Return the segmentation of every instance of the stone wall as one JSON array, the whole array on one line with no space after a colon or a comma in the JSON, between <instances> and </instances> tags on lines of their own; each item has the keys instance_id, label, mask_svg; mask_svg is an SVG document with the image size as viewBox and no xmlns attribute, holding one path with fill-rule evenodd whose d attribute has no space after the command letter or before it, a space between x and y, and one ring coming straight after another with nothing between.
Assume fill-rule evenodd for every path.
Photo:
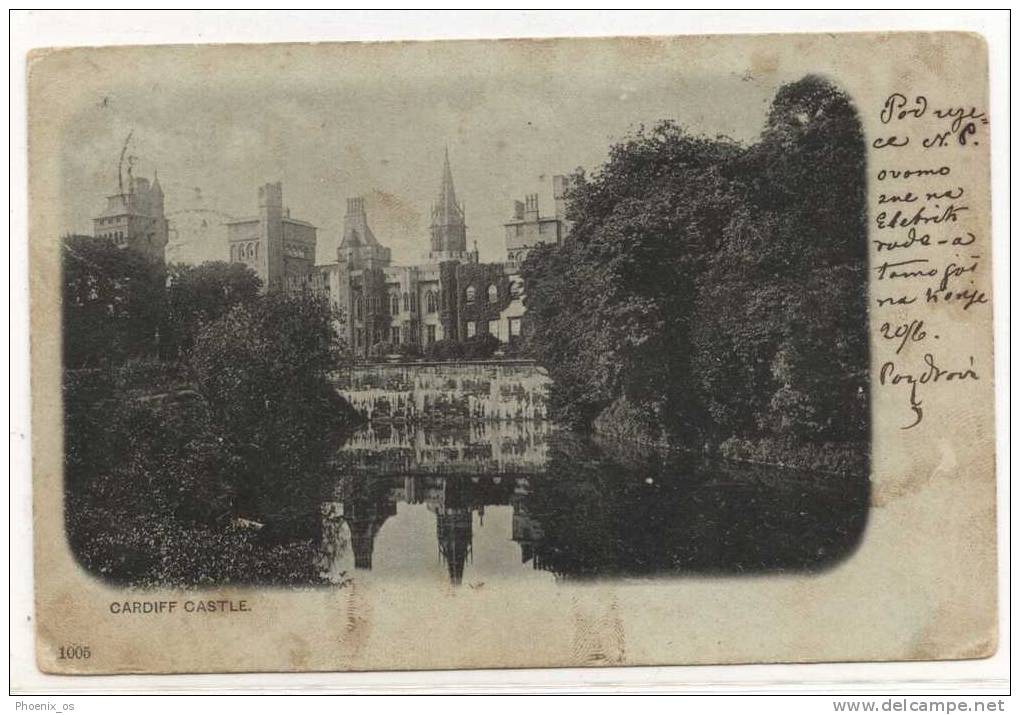
<instances>
[{"instance_id":1,"label":"stone wall","mask_svg":"<svg viewBox=\"0 0 1020 715\"><path fill-rule=\"evenodd\" d=\"M377 422L436 423L481 420L486 421L544 420L546 416L546 402L549 379L544 369L529 361L478 361L453 363L431 363L427 362L361 365L343 370L336 378L338 390L368 420Z\"/></svg>"}]
</instances>

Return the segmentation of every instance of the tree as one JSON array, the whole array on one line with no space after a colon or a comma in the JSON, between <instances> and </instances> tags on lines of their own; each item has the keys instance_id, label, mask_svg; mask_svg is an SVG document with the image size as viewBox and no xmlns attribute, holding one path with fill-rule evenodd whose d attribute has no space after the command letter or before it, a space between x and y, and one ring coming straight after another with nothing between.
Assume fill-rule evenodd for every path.
<instances>
[{"instance_id":1,"label":"tree","mask_svg":"<svg viewBox=\"0 0 1020 715\"><path fill-rule=\"evenodd\" d=\"M733 183L722 169L740 150L732 141L694 137L675 124L666 121L650 131L643 131L611 149L609 162L589 181L579 175L568 214L575 226L564 244L531 253L522 268L528 288L526 301L531 329L529 348L553 377L552 410L562 418L566 412L570 422L585 424L616 398L653 404L679 426L695 424L687 357L695 278L722 241L723 229L738 198Z\"/></svg>"},{"instance_id":2,"label":"tree","mask_svg":"<svg viewBox=\"0 0 1020 715\"><path fill-rule=\"evenodd\" d=\"M199 329L202 324L219 318L235 305L254 301L261 287L261 281L255 272L243 264L214 261L195 266L183 265L173 265L169 268L166 293L166 312L164 322L163 355L174 358L190 348Z\"/></svg>"},{"instance_id":3,"label":"tree","mask_svg":"<svg viewBox=\"0 0 1020 715\"><path fill-rule=\"evenodd\" d=\"M321 527L318 509L331 475L323 471L344 429L353 426L359 417L339 395L328 377L338 366L342 348L328 304L318 297L268 294L250 303L238 303L220 318L200 327L188 359L215 422L223 430L224 448L240 457L243 467L237 471L239 482L234 485L241 510L272 525L265 533L283 538L316 535Z\"/></svg>"},{"instance_id":4,"label":"tree","mask_svg":"<svg viewBox=\"0 0 1020 715\"><path fill-rule=\"evenodd\" d=\"M158 328L163 308L164 272L161 265L134 251L117 247L110 239L68 235L62 242L62 326L64 365L68 368L94 367L120 362L129 357L154 354L158 346Z\"/></svg>"},{"instance_id":5,"label":"tree","mask_svg":"<svg viewBox=\"0 0 1020 715\"><path fill-rule=\"evenodd\" d=\"M601 413L600 426L639 415L660 423L655 431L696 447L702 440L718 444L733 435L806 441L867 439L867 372L865 148L858 114L847 96L822 78L811 76L779 88L759 142L746 148L724 138L696 137L668 121L612 147L608 161L590 180L579 174L567 209L574 229L562 244L536 247L521 266L527 289L528 348L553 377L549 406L555 419L586 428Z\"/></svg>"}]
</instances>

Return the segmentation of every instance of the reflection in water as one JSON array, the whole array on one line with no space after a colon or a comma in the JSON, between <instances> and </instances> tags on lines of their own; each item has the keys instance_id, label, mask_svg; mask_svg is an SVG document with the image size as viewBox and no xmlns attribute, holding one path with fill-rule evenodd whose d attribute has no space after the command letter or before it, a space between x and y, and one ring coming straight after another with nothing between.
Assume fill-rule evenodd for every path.
<instances>
[{"instance_id":1,"label":"reflection in water","mask_svg":"<svg viewBox=\"0 0 1020 715\"><path fill-rule=\"evenodd\" d=\"M592 578L714 573L729 574L819 570L851 552L862 532L867 512L868 476L853 478L667 456L614 443L601 444L555 430L546 422L526 422L480 423L434 429L402 425L365 427L341 451L341 475L334 501L326 505L325 573L337 577L351 567L380 576L437 575L453 583L502 578Z\"/></svg>"},{"instance_id":2,"label":"reflection in water","mask_svg":"<svg viewBox=\"0 0 1020 715\"><path fill-rule=\"evenodd\" d=\"M426 364L382 364L360 365L349 368L337 375L337 387L354 408L372 422L385 421L431 423L464 420L496 421L505 420L543 420L546 415L546 395L549 379L545 372L530 361L509 361L500 363Z\"/></svg>"}]
</instances>

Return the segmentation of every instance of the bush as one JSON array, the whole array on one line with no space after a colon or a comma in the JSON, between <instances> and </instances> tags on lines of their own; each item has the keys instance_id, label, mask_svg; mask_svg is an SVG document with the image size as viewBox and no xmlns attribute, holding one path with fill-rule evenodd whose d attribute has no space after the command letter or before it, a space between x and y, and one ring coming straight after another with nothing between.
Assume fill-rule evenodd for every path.
<instances>
[{"instance_id":1,"label":"bush","mask_svg":"<svg viewBox=\"0 0 1020 715\"><path fill-rule=\"evenodd\" d=\"M328 376L338 363L339 347L333 320L325 302L311 297L270 294L251 304L238 304L222 318L201 328L189 357L201 393L208 402L214 421L222 431L226 446L241 462L233 486L243 513L261 522L274 522L272 532L316 535L321 524L317 510L331 475L325 473L327 463L343 429L353 427L358 421L352 408L337 393Z\"/></svg>"},{"instance_id":2,"label":"bush","mask_svg":"<svg viewBox=\"0 0 1020 715\"><path fill-rule=\"evenodd\" d=\"M487 333L484 333L470 338L463 343L463 357L467 359L486 359L492 357L495 352L503 345L499 339Z\"/></svg>"},{"instance_id":3,"label":"bush","mask_svg":"<svg viewBox=\"0 0 1020 715\"><path fill-rule=\"evenodd\" d=\"M368 352L369 358L377 360L383 360L389 355L398 354L399 346L389 342L379 342L371 345Z\"/></svg>"},{"instance_id":4,"label":"bush","mask_svg":"<svg viewBox=\"0 0 1020 715\"><path fill-rule=\"evenodd\" d=\"M464 347L459 342L447 339L443 339L432 343L426 346L424 354L427 359L438 361L452 360L461 359L464 355Z\"/></svg>"}]
</instances>

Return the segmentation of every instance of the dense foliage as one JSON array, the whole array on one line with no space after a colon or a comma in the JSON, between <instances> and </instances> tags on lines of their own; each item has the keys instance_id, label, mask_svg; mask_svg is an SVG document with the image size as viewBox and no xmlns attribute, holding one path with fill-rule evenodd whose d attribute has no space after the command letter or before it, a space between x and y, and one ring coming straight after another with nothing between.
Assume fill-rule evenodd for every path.
<instances>
[{"instance_id":1,"label":"dense foliage","mask_svg":"<svg viewBox=\"0 0 1020 715\"><path fill-rule=\"evenodd\" d=\"M65 295L76 296L65 313L64 372L66 514L69 538L77 555L91 571L117 581L145 585L257 582L307 583L317 579L315 554L322 538L320 504L332 480L331 457L344 430L359 419L329 383L328 374L340 363L342 351L333 315L325 303L307 296L258 295L259 280L246 268L218 263L169 269L169 280L131 252L112 248L102 240L79 237L65 241ZM74 321L81 319L107 343L106 348Z\"/></svg>"},{"instance_id":2,"label":"dense foliage","mask_svg":"<svg viewBox=\"0 0 1020 715\"><path fill-rule=\"evenodd\" d=\"M747 148L727 139L694 136L668 121L612 147L608 161L594 177L578 176L567 215L575 224L566 242L533 250L523 266L527 290L529 348L553 377L551 410L562 421L618 433L641 432L644 439L695 446L718 445L735 436L772 440L777 443L833 443L867 439L867 396L865 148L857 113L846 95L821 78L810 76L778 90L759 142Z\"/></svg>"},{"instance_id":3,"label":"dense foliage","mask_svg":"<svg viewBox=\"0 0 1020 715\"><path fill-rule=\"evenodd\" d=\"M164 310L164 269L141 254L120 249L109 239L80 236L67 236L62 243L63 278L62 283L62 325L64 365L69 368L89 368L112 362L119 362L133 356L154 354L158 346L159 328Z\"/></svg>"},{"instance_id":4,"label":"dense foliage","mask_svg":"<svg viewBox=\"0 0 1020 715\"><path fill-rule=\"evenodd\" d=\"M233 306L253 301L259 293L261 281L253 271L242 264L217 261L194 266L186 265L174 265L170 267L167 281L163 349L164 354L169 357L180 357L189 350L201 325L221 317Z\"/></svg>"},{"instance_id":5,"label":"dense foliage","mask_svg":"<svg viewBox=\"0 0 1020 715\"><path fill-rule=\"evenodd\" d=\"M239 304L218 320L205 325L198 334L189 358L199 391L224 437L224 448L240 460L244 474L234 487L241 511L284 535L318 536L321 523L318 507L325 495L330 455L337 446L338 429L356 423L355 413L329 382L329 373L339 365L341 346L326 302L315 297L269 294L250 304Z\"/></svg>"}]
</instances>

